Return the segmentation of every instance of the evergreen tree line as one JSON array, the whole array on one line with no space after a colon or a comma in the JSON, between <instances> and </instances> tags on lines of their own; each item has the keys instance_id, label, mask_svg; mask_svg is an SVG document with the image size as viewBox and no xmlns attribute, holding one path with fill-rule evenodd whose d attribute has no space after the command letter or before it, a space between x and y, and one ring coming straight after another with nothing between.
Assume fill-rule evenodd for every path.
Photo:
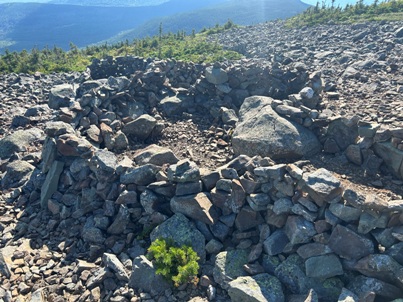
<instances>
[{"instance_id":1,"label":"evergreen tree line","mask_svg":"<svg viewBox=\"0 0 403 302\"><path fill-rule=\"evenodd\" d=\"M4 74L9 73L34 73L38 71L44 73L79 71L84 71L94 58L100 59L110 56L121 56L132 55L142 57L150 57L164 59L171 58L186 61L190 61L198 63L237 59L242 57L239 53L232 51L226 51L217 43L206 42L207 35L228 29L234 26L233 22L229 20L224 26L217 25L212 29L206 29L202 32L196 34L194 30L190 35L183 31L179 31L176 33L168 33L164 34L162 24L160 24L158 36L144 38L131 41L126 40L115 44L110 44L106 43L99 45L88 46L82 49L71 43L68 52L57 46L52 48L46 47L42 49L34 48L30 51L24 50L19 52L6 50L3 55L0 55L0 73Z\"/></svg>"},{"instance_id":2,"label":"evergreen tree line","mask_svg":"<svg viewBox=\"0 0 403 302\"><path fill-rule=\"evenodd\" d=\"M340 23L345 23L361 21L382 21L380 20L390 21L403 20L403 0L389 0L382 2L376 0L371 4L365 4L363 0L359 0L354 4L349 4L344 7L336 6L335 4L336 0L331 0L329 4L327 1L317 2L316 5L309 8L302 13L288 20L288 24L291 26L309 26L331 22Z\"/></svg>"}]
</instances>

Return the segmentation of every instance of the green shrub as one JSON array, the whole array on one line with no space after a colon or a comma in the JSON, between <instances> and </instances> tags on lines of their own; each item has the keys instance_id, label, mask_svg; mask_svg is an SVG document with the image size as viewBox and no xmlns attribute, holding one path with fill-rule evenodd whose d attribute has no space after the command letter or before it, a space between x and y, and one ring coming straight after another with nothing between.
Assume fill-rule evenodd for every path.
<instances>
[{"instance_id":1,"label":"green shrub","mask_svg":"<svg viewBox=\"0 0 403 302\"><path fill-rule=\"evenodd\" d=\"M157 274L161 275L168 280L173 282L174 286L178 287L179 286L186 283L198 283L197 275L199 268L198 262L199 258L193 248L184 244L180 247L175 246L172 240L156 239L151 245L148 250L149 256L151 260L153 259Z\"/></svg>"}]
</instances>

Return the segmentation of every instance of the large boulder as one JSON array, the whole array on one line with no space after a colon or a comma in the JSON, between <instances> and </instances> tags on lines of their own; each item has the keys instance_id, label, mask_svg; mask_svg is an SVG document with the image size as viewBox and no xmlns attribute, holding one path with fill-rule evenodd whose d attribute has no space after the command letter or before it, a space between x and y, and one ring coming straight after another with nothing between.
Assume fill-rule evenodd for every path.
<instances>
[{"instance_id":1,"label":"large boulder","mask_svg":"<svg viewBox=\"0 0 403 302\"><path fill-rule=\"evenodd\" d=\"M70 103L70 101L74 99L75 97L75 92L72 85L68 84L62 84L53 87L50 92L48 106L52 109L59 109L62 107L68 107Z\"/></svg>"},{"instance_id":2,"label":"large boulder","mask_svg":"<svg viewBox=\"0 0 403 302\"><path fill-rule=\"evenodd\" d=\"M394 175L400 178L401 179L403 179L403 151L397 149L393 146L391 142L382 142L374 144L375 153L383 159L386 165L390 168Z\"/></svg>"},{"instance_id":3,"label":"large boulder","mask_svg":"<svg viewBox=\"0 0 403 302\"><path fill-rule=\"evenodd\" d=\"M228 76L226 72L222 69L220 68L216 68L212 66L205 68L205 76L208 82L213 83L211 84L219 85L224 83L228 81Z\"/></svg>"},{"instance_id":4,"label":"large boulder","mask_svg":"<svg viewBox=\"0 0 403 302\"><path fill-rule=\"evenodd\" d=\"M196 229L194 225L182 214L176 213L170 218L158 226L151 232L150 237L151 241L161 238L166 239L171 239L179 246L186 245L190 245L198 255L200 258L200 262L203 263L206 257L205 244L205 238L200 231Z\"/></svg>"},{"instance_id":5,"label":"large boulder","mask_svg":"<svg viewBox=\"0 0 403 302\"><path fill-rule=\"evenodd\" d=\"M139 117L133 121L130 122L125 125L122 130L124 134L128 136L130 135L135 137L140 140L144 140L149 137L158 121L153 117L147 114L144 114Z\"/></svg>"},{"instance_id":6,"label":"large boulder","mask_svg":"<svg viewBox=\"0 0 403 302\"><path fill-rule=\"evenodd\" d=\"M7 165L6 172L4 176L1 180L1 187L4 189L14 188L20 186L28 180L35 168L34 166L27 162L18 160Z\"/></svg>"},{"instance_id":7,"label":"large boulder","mask_svg":"<svg viewBox=\"0 0 403 302\"><path fill-rule=\"evenodd\" d=\"M0 140L0 157L2 159L11 157L15 152L20 152L25 151L28 146L32 143L39 140L44 136L43 131L37 128L33 128L31 129L23 130L19 130L7 136Z\"/></svg>"},{"instance_id":8,"label":"large boulder","mask_svg":"<svg viewBox=\"0 0 403 302\"><path fill-rule=\"evenodd\" d=\"M263 274L259 274L255 276L249 277L251 276L240 277L234 280L229 283L229 288L228 293L231 298L231 301L236 302L255 302L266 301L281 302L285 301L284 295L280 281L275 277L265 273Z\"/></svg>"},{"instance_id":9,"label":"large boulder","mask_svg":"<svg viewBox=\"0 0 403 302\"><path fill-rule=\"evenodd\" d=\"M253 96L246 99L240 109L239 114L239 121L234 132L232 140L233 147L236 154L245 154L249 156L259 155L263 157L270 157L274 159L295 159L312 156L320 151L321 146L315 135L309 130L296 123L287 120L276 113L271 106L272 98L261 96Z\"/></svg>"}]
</instances>

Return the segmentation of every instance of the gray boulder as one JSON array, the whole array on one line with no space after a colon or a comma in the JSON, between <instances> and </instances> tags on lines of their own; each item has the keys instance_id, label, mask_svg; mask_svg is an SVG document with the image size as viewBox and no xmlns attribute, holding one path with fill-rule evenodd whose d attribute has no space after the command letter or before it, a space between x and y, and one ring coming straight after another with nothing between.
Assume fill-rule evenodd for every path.
<instances>
[{"instance_id":1,"label":"gray boulder","mask_svg":"<svg viewBox=\"0 0 403 302\"><path fill-rule=\"evenodd\" d=\"M222 84L228 81L228 76L226 72L222 69L220 68L216 68L212 66L205 68L205 76L208 82L212 83L210 84L218 85Z\"/></svg>"},{"instance_id":2,"label":"gray boulder","mask_svg":"<svg viewBox=\"0 0 403 302\"><path fill-rule=\"evenodd\" d=\"M232 302L261 302L265 301L276 302L281 302L285 301L284 295L280 281L275 277L265 273L252 276L240 277L230 282L228 292Z\"/></svg>"},{"instance_id":3,"label":"gray boulder","mask_svg":"<svg viewBox=\"0 0 403 302\"><path fill-rule=\"evenodd\" d=\"M128 136L131 135L135 137L140 140L144 140L149 137L157 123L157 120L151 116L146 114L144 114L139 117L133 121L130 122L125 125L122 130L124 134Z\"/></svg>"},{"instance_id":4,"label":"gray boulder","mask_svg":"<svg viewBox=\"0 0 403 302\"><path fill-rule=\"evenodd\" d=\"M175 164L180 160L176 156L170 149L153 144L143 149L137 151L134 156L134 161L139 165L143 165L148 163L153 164L159 166L166 164Z\"/></svg>"},{"instance_id":5,"label":"gray boulder","mask_svg":"<svg viewBox=\"0 0 403 302\"><path fill-rule=\"evenodd\" d=\"M173 97L167 97L162 100L161 101L159 105L163 113L167 116L180 115L183 113L184 109L183 102L180 98L176 96L171 96Z\"/></svg>"},{"instance_id":6,"label":"gray boulder","mask_svg":"<svg viewBox=\"0 0 403 302\"><path fill-rule=\"evenodd\" d=\"M42 138L43 137L43 133L40 129L36 128L25 130L19 130L7 136L0 140L0 158L8 158L16 152L20 152L25 151L27 146L32 143Z\"/></svg>"},{"instance_id":7,"label":"gray boulder","mask_svg":"<svg viewBox=\"0 0 403 302\"><path fill-rule=\"evenodd\" d=\"M170 200L170 204L171 210L175 213L180 213L186 216L199 221L203 222L207 224L212 225L217 222L219 218L219 214L216 209L213 205L209 197L206 193L200 193L195 195L176 196Z\"/></svg>"},{"instance_id":8,"label":"gray boulder","mask_svg":"<svg viewBox=\"0 0 403 302\"><path fill-rule=\"evenodd\" d=\"M148 293L154 292L158 293L162 293L166 290L170 288L170 284L160 275L156 275L156 270L151 262L144 256L143 255L136 257L133 261L133 267L128 286L137 290L140 289Z\"/></svg>"},{"instance_id":9,"label":"gray boulder","mask_svg":"<svg viewBox=\"0 0 403 302\"><path fill-rule=\"evenodd\" d=\"M192 247L196 252L200 258L200 262L203 263L206 257L205 244L205 238L200 231L196 229L194 225L182 214L176 213L171 217L167 220L158 226L151 232L150 237L151 241L154 241L159 238L171 239L179 246L184 245L188 245Z\"/></svg>"},{"instance_id":10,"label":"gray boulder","mask_svg":"<svg viewBox=\"0 0 403 302\"><path fill-rule=\"evenodd\" d=\"M339 201L343 193L343 187L341 187L341 182L329 171L324 168L321 168L310 174L304 174L302 179L299 184L302 190L306 191L313 200L321 207L325 202L335 202Z\"/></svg>"},{"instance_id":11,"label":"gray boulder","mask_svg":"<svg viewBox=\"0 0 403 302\"><path fill-rule=\"evenodd\" d=\"M386 165L390 168L394 175L400 178L401 179L403 179L403 151L397 149L393 146L391 142L382 142L380 143L376 143L374 146L375 151L377 155L383 159Z\"/></svg>"},{"instance_id":12,"label":"gray boulder","mask_svg":"<svg viewBox=\"0 0 403 302\"><path fill-rule=\"evenodd\" d=\"M29 163L25 161L18 161L20 160L12 162L11 163L7 165L6 172L4 176L1 180L1 185L3 189L15 188L21 185L27 181L32 173L34 171L35 167Z\"/></svg>"},{"instance_id":13,"label":"gray boulder","mask_svg":"<svg viewBox=\"0 0 403 302\"><path fill-rule=\"evenodd\" d=\"M344 274L341 262L337 256L333 254L328 255L323 255L309 258L305 261L306 275L309 277L321 279L325 279L339 275L343 275Z\"/></svg>"},{"instance_id":14,"label":"gray boulder","mask_svg":"<svg viewBox=\"0 0 403 302\"><path fill-rule=\"evenodd\" d=\"M56 110L61 108L62 107L68 107L71 100L74 99L75 95L75 91L73 90L73 86L69 84L61 84L63 85L58 85L53 87L50 92L48 104L51 109L55 109Z\"/></svg>"},{"instance_id":15,"label":"gray boulder","mask_svg":"<svg viewBox=\"0 0 403 302\"><path fill-rule=\"evenodd\" d=\"M248 251L244 250L236 249L237 250L226 251L219 253L216 258L213 274L214 279L222 288L227 289L229 288L229 283L239 277L248 275L243 268L244 265L248 263Z\"/></svg>"},{"instance_id":16,"label":"gray boulder","mask_svg":"<svg viewBox=\"0 0 403 302\"><path fill-rule=\"evenodd\" d=\"M233 135L232 142L235 154L245 154L249 156L259 155L263 157L269 157L273 159L295 159L312 156L320 151L321 146L315 135L309 130L278 115L271 107L272 97L254 96L246 99L241 107L239 114L239 120Z\"/></svg>"}]
</instances>

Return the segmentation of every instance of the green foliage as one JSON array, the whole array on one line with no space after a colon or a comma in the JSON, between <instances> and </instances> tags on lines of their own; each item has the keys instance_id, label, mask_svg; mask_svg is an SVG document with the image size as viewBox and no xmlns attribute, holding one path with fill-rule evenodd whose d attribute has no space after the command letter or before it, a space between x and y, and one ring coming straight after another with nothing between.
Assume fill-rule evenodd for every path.
<instances>
[{"instance_id":1,"label":"green foliage","mask_svg":"<svg viewBox=\"0 0 403 302\"><path fill-rule=\"evenodd\" d=\"M224 50L220 45L206 41L206 34L197 34L194 32L188 37L184 31L179 31L175 34L171 33L163 34L162 29L162 24L160 24L158 36L135 40L131 44L128 40L111 45L106 44L90 46L80 49L71 42L69 51L65 51L55 46L53 49L45 48L41 50L34 48L29 52L25 50L18 52L5 51L4 55L0 55L0 73L33 73L37 71L44 73L59 72L84 71L94 58L100 59L109 56L120 56L133 55L143 57L157 57L161 59L166 59L170 58L198 63L240 59L243 56L237 52ZM235 26L230 20L223 27L219 26L216 28L230 28Z\"/></svg>"},{"instance_id":2,"label":"green foliage","mask_svg":"<svg viewBox=\"0 0 403 302\"><path fill-rule=\"evenodd\" d=\"M156 239L151 245L148 250L150 258L154 260L154 264L156 268L156 273L173 282L173 284L177 287L183 284L191 282L197 282L197 275L199 268L198 262L199 258L194 250L190 246L184 245L180 247L175 246L172 240Z\"/></svg>"},{"instance_id":3,"label":"green foliage","mask_svg":"<svg viewBox=\"0 0 403 302\"><path fill-rule=\"evenodd\" d=\"M219 33L230 29L238 27L233 21L229 19L225 24L221 26L217 23L214 27L208 29L204 28L203 27L202 32L206 33L208 35Z\"/></svg>"},{"instance_id":4,"label":"green foliage","mask_svg":"<svg viewBox=\"0 0 403 302\"><path fill-rule=\"evenodd\" d=\"M340 6L334 7L334 1L331 2L331 6L326 6L325 1L322 1L321 7L318 2L316 6L308 8L307 10L302 13L287 20L287 24L292 27L311 26L330 22L341 23L349 23L367 21L394 21L403 20L403 0L388 0L381 3L375 0L373 4L369 5L364 4L363 0L359 0L353 5L348 5L342 9Z\"/></svg>"}]
</instances>

